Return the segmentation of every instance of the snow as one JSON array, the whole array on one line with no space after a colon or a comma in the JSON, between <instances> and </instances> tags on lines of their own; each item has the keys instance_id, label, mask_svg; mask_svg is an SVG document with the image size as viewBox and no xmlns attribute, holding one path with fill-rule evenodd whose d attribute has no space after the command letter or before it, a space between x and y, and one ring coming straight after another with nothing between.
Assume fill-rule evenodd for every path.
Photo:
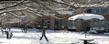
<instances>
[{"instance_id":1,"label":"snow","mask_svg":"<svg viewBox=\"0 0 109 44\"><path fill-rule=\"evenodd\" d=\"M95 18L100 20L104 20L104 17L101 15L94 14L82 13L84 14L80 14L73 16L69 17L68 21L69 20L73 20L80 19L89 20Z\"/></svg>"},{"instance_id":2,"label":"snow","mask_svg":"<svg viewBox=\"0 0 109 44\"><path fill-rule=\"evenodd\" d=\"M70 44L74 43L81 44L84 42L78 39L82 39L85 38L84 33L78 32L72 32L60 30L61 31L57 30L59 31L49 30L45 31L47 32L46 35L48 37L49 41L47 41L43 38L42 40L39 40L41 36L41 30L36 29L32 30L34 29L29 29L27 33L23 33L20 28L12 28L13 35L12 39L6 39L4 34L3 36L0 32L0 44ZM95 42L99 44L109 44L109 37L107 36L101 35L97 35L87 34L87 38L92 39L93 39L95 40L91 42Z\"/></svg>"},{"instance_id":3,"label":"snow","mask_svg":"<svg viewBox=\"0 0 109 44\"><path fill-rule=\"evenodd\" d=\"M3 13L2 16L7 14L5 13Z\"/></svg>"},{"instance_id":4,"label":"snow","mask_svg":"<svg viewBox=\"0 0 109 44\"><path fill-rule=\"evenodd\" d=\"M68 14L72 15L74 11L57 11L58 13L63 14Z\"/></svg>"},{"instance_id":5,"label":"snow","mask_svg":"<svg viewBox=\"0 0 109 44\"><path fill-rule=\"evenodd\" d=\"M61 0L55 0L58 2L65 3Z\"/></svg>"}]
</instances>

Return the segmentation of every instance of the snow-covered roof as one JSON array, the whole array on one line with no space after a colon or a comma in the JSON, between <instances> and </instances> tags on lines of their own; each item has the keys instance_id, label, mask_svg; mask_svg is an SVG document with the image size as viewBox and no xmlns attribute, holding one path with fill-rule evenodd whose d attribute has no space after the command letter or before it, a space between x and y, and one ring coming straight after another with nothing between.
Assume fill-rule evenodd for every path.
<instances>
[{"instance_id":1,"label":"snow-covered roof","mask_svg":"<svg viewBox=\"0 0 109 44\"><path fill-rule=\"evenodd\" d=\"M101 15L94 14L82 13L84 14L80 14L73 16L69 17L68 20L74 20L78 19L89 20L95 18L100 20L104 20L104 17Z\"/></svg>"}]
</instances>

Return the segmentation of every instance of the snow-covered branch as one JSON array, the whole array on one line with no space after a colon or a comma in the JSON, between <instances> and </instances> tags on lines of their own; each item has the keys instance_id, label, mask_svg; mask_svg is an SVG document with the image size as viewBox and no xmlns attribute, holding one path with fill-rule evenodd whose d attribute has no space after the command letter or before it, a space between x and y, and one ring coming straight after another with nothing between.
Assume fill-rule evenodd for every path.
<instances>
[{"instance_id":1,"label":"snow-covered branch","mask_svg":"<svg viewBox=\"0 0 109 44\"><path fill-rule=\"evenodd\" d=\"M27 12L28 11L30 13L32 13L36 16L42 16L44 14L37 12L33 11L36 9L28 8ZM36 13L37 13L37 14L36 15Z\"/></svg>"},{"instance_id":2,"label":"snow-covered branch","mask_svg":"<svg viewBox=\"0 0 109 44\"><path fill-rule=\"evenodd\" d=\"M64 5L69 6L75 9L76 9L78 8L73 5L77 3L74 3L71 5L64 2L60 2L53 0L52 1L52 2L56 2L55 3Z\"/></svg>"},{"instance_id":3,"label":"snow-covered branch","mask_svg":"<svg viewBox=\"0 0 109 44\"><path fill-rule=\"evenodd\" d=\"M16 9L6 10L0 11L0 15L1 14L9 12L18 11L26 10L28 8L26 7L24 8Z\"/></svg>"},{"instance_id":4,"label":"snow-covered branch","mask_svg":"<svg viewBox=\"0 0 109 44\"><path fill-rule=\"evenodd\" d=\"M33 2L35 2L35 3L40 5L42 8L42 9L51 11L51 13L54 13L58 15L60 14L54 10L52 9L54 8L51 8L45 5L45 3L41 2L43 1L37 0Z\"/></svg>"},{"instance_id":5,"label":"snow-covered branch","mask_svg":"<svg viewBox=\"0 0 109 44\"><path fill-rule=\"evenodd\" d=\"M23 3L25 0L20 0L22 1L18 3L11 6L5 7L0 9L0 11L13 7L17 6Z\"/></svg>"}]
</instances>

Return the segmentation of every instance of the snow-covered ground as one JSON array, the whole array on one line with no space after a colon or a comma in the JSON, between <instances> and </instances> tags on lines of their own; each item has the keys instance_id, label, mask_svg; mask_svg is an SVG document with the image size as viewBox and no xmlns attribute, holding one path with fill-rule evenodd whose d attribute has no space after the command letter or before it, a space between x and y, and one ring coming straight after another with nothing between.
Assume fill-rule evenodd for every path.
<instances>
[{"instance_id":1,"label":"snow-covered ground","mask_svg":"<svg viewBox=\"0 0 109 44\"><path fill-rule=\"evenodd\" d=\"M37 29L29 29L27 33L23 33L20 29L14 28L12 28L13 35L12 39L6 39L4 34L3 36L1 32L0 33L0 44L71 44L75 43L79 44L83 44L83 43L80 39L84 38L84 34L82 33L76 32L62 31L64 30L61 31L47 30L46 33L47 31L46 36L48 37L49 41L48 42L43 38L41 41L39 40L41 36L41 31ZM91 42L95 42L99 44L109 44L109 36L99 35L93 35L87 34L87 38L93 39L95 40Z\"/></svg>"}]
</instances>

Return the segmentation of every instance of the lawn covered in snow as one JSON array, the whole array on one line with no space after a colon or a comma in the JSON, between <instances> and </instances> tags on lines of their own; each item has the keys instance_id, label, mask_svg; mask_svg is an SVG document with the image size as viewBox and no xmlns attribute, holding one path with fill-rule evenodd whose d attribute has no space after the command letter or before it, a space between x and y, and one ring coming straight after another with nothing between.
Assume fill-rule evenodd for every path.
<instances>
[{"instance_id":1,"label":"lawn covered in snow","mask_svg":"<svg viewBox=\"0 0 109 44\"><path fill-rule=\"evenodd\" d=\"M56 31L52 30L47 30L46 33L47 31L46 36L48 37L49 41L47 41L43 38L41 41L39 40L41 36L41 30L35 29L29 29L27 33L23 33L20 29L16 28L12 28L13 35L12 39L6 39L4 34L3 36L1 32L0 33L0 44L72 44L73 43L82 44L84 43L80 40L78 39L85 38L84 35L84 33L78 32L62 31L64 30L57 31L55 30ZM109 36L101 35L97 35L87 34L87 38L93 39L95 40L91 42L95 42L99 44L109 44Z\"/></svg>"}]
</instances>

